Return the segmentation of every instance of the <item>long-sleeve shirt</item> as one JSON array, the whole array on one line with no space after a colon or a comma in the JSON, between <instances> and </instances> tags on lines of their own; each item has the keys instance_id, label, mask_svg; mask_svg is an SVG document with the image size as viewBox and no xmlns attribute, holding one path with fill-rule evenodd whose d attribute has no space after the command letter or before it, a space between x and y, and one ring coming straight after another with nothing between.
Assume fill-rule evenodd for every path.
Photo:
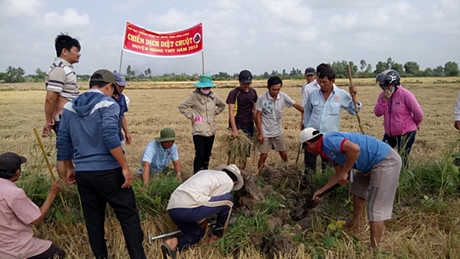
<instances>
[{"instance_id":1,"label":"long-sleeve shirt","mask_svg":"<svg viewBox=\"0 0 460 259\"><path fill-rule=\"evenodd\" d=\"M226 172L214 170L202 170L195 174L177 188L172 194L168 203L167 210L178 208L195 208L203 205L210 201L212 197L224 195L231 196L230 193L234 186L233 180L228 175Z\"/></svg>"},{"instance_id":2,"label":"long-sleeve shirt","mask_svg":"<svg viewBox=\"0 0 460 259\"><path fill-rule=\"evenodd\" d=\"M414 95L409 91L401 86L400 85L392 95L389 100L384 100L383 97L384 92L380 93L374 109L374 112L377 117L384 116L384 129L386 134L391 137L396 136L401 136L416 129L420 124L423 119L424 115L422 110Z\"/></svg>"},{"instance_id":3,"label":"long-sleeve shirt","mask_svg":"<svg viewBox=\"0 0 460 259\"><path fill-rule=\"evenodd\" d=\"M323 133L336 132L339 130L340 118L340 113L342 108L346 110L349 114L356 115L355 106L351 96L344 90L337 87L338 86L333 85L333 89L327 100L324 99L321 89L314 90L310 92L309 96L304 108L304 127L312 127ZM358 101L358 113L363 105Z\"/></svg>"},{"instance_id":4,"label":"long-sleeve shirt","mask_svg":"<svg viewBox=\"0 0 460 259\"><path fill-rule=\"evenodd\" d=\"M214 116L220 114L225 108L226 104L220 99L218 95L212 92L207 96L204 95L197 89L190 94L184 101L180 103L178 107L180 112L188 119L193 119L192 135L198 135L207 137L215 135L217 127L215 126Z\"/></svg>"},{"instance_id":5,"label":"long-sleeve shirt","mask_svg":"<svg viewBox=\"0 0 460 259\"><path fill-rule=\"evenodd\" d=\"M104 95L99 89L91 89L65 105L59 129L59 137L57 140L57 147L58 151L57 158L58 161L72 160L75 164L75 171L85 171L108 170L114 169L121 166L109 151L121 145L119 134L119 107L114 99Z\"/></svg>"}]
</instances>

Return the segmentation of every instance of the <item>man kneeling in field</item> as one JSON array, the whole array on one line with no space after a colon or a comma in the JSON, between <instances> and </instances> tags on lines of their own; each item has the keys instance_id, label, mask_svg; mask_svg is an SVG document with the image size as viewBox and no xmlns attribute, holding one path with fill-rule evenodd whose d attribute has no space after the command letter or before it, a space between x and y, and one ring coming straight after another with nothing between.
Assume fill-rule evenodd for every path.
<instances>
[{"instance_id":1,"label":"man kneeling in field","mask_svg":"<svg viewBox=\"0 0 460 259\"><path fill-rule=\"evenodd\" d=\"M243 186L244 182L240 171L236 165L232 164L227 166L219 166L219 170L203 170L198 172L181 184L172 194L167 207L168 213L174 223L178 226L182 233L179 237L172 238L165 241L161 248L163 252L164 259L171 258L176 258L177 251L181 251L199 242L204 235L204 228L200 226L207 224L205 219L205 223L199 224L198 222L211 216L217 214L217 221L213 228L211 237L209 241L210 244L215 243L224 233L228 224L233 204L233 197L229 192L239 190Z\"/></svg>"}]
</instances>

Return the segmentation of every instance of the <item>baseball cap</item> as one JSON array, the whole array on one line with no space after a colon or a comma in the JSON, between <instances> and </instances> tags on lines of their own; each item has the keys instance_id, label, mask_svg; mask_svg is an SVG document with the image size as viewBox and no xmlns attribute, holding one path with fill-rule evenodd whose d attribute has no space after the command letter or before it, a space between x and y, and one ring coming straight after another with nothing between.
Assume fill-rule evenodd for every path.
<instances>
[{"instance_id":1,"label":"baseball cap","mask_svg":"<svg viewBox=\"0 0 460 259\"><path fill-rule=\"evenodd\" d=\"M238 77L240 82L244 84L249 84L247 83L251 84L252 82L252 73L250 71L246 70L242 70L239 74L239 76Z\"/></svg>"},{"instance_id":2,"label":"baseball cap","mask_svg":"<svg viewBox=\"0 0 460 259\"><path fill-rule=\"evenodd\" d=\"M305 129L301 131L299 137L300 143L303 143L313 139L317 137L318 136L322 136L322 133L319 131L311 127L307 128L305 128Z\"/></svg>"},{"instance_id":3,"label":"baseball cap","mask_svg":"<svg viewBox=\"0 0 460 259\"><path fill-rule=\"evenodd\" d=\"M0 155L0 178L3 178L8 179L14 176L16 172L21 166L24 163L28 160L24 157L11 152L7 152Z\"/></svg>"},{"instance_id":4,"label":"baseball cap","mask_svg":"<svg viewBox=\"0 0 460 259\"><path fill-rule=\"evenodd\" d=\"M127 83L124 75L120 73L115 72L114 74L116 83L117 84L120 86L126 86Z\"/></svg>"},{"instance_id":5,"label":"baseball cap","mask_svg":"<svg viewBox=\"0 0 460 259\"><path fill-rule=\"evenodd\" d=\"M315 75L316 73L314 68L310 67L308 67L307 69L306 67L305 74L306 75Z\"/></svg>"},{"instance_id":6,"label":"baseball cap","mask_svg":"<svg viewBox=\"0 0 460 259\"><path fill-rule=\"evenodd\" d=\"M102 82L109 83L115 85L114 92L114 94L118 94L120 93L118 89L117 83L115 79L115 77L113 73L106 69L100 69L96 71L95 71L91 77L90 80L90 82Z\"/></svg>"}]
</instances>

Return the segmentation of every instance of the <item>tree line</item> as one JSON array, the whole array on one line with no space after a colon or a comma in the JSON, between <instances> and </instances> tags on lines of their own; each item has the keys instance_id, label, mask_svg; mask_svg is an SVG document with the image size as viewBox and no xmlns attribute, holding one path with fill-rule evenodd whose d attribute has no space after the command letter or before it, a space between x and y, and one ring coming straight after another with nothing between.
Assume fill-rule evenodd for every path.
<instances>
[{"instance_id":1,"label":"tree line","mask_svg":"<svg viewBox=\"0 0 460 259\"><path fill-rule=\"evenodd\" d=\"M460 75L459 67L457 63L452 61L447 62L444 66L440 65L434 68L427 68L422 71L418 63L414 61L409 61L403 64L395 62L390 56L386 61L379 61L375 66L374 71L372 65L363 59L356 65L353 61L334 61L331 65L336 74L336 78L344 78L348 77L347 66L350 65L351 74L355 78L372 78L383 71L389 69L394 69L403 77L451 77ZM197 74L190 75L185 73L178 74L174 73L168 73L161 75L152 76L152 70L148 68L142 71L135 70L131 65L128 65L125 74L128 81L195 81L200 76ZM15 82L42 82L45 80L46 72L37 67L34 74L25 75L25 71L20 67L16 67L9 66L5 72L0 72L0 82L14 83ZM293 67L288 73L286 69L280 71L274 70L257 75L253 75L254 80L265 80L272 76L278 76L284 79L304 79L304 70L298 69ZM219 73L212 75L213 80L236 80L238 77L238 73L217 72ZM82 75L78 74L79 81L88 81L91 75Z\"/></svg>"}]
</instances>

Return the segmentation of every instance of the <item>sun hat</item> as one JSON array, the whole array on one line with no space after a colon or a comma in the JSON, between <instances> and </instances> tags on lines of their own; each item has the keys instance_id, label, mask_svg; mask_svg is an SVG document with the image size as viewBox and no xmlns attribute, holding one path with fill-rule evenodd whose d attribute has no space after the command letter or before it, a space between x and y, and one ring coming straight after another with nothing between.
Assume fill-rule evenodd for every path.
<instances>
[{"instance_id":1,"label":"sun hat","mask_svg":"<svg viewBox=\"0 0 460 259\"><path fill-rule=\"evenodd\" d=\"M210 87L215 88L216 86L217 85L213 84L211 75L207 74L204 74L200 76L199 80L200 81L194 84L194 85L199 88L206 88Z\"/></svg>"},{"instance_id":2,"label":"sun hat","mask_svg":"<svg viewBox=\"0 0 460 259\"><path fill-rule=\"evenodd\" d=\"M318 136L322 136L323 134L317 130L311 127L307 128L305 128L305 129L301 131L299 137L300 143L303 143L313 139Z\"/></svg>"},{"instance_id":3,"label":"sun hat","mask_svg":"<svg viewBox=\"0 0 460 259\"><path fill-rule=\"evenodd\" d=\"M310 67L308 67L307 69L306 67L305 74L306 76L313 75L317 74L316 73L314 68Z\"/></svg>"},{"instance_id":4,"label":"sun hat","mask_svg":"<svg viewBox=\"0 0 460 259\"><path fill-rule=\"evenodd\" d=\"M242 70L239 74L238 77L239 81L243 84L251 84L252 82L252 73L250 71L246 70Z\"/></svg>"},{"instance_id":5,"label":"sun hat","mask_svg":"<svg viewBox=\"0 0 460 259\"><path fill-rule=\"evenodd\" d=\"M24 163L28 160L24 157L11 152L7 152L0 155L0 178L8 179L14 176L16 172L21 166Z\"/></svg>"},{"instance_id":6,"label":"sun hat","mask_svg":"<svg viewBox=\"0 0 460 259\"><path fill-rule=\"evenodd\" d=\"M227 165L221 164L217 166L217 170L220 171L225 171L228 173L232 173L237 178L237 182L234 186L232 190L236 191L240 189L241 189L244 184L244 180L238 167L234 164Z\"/></svg>"},{"instance_id":7,"label":"sun hat","mask_svg":"<svg viewBox=\"0 0 460 259\"><path fill-rule=\"evenodd\" d=\"M114 74L116 83L117 84L120 86L126 86L127 83L126 80L125 76L123 74L115 72Z\"/></svg>"},{"instance_id":8,"label":"sun hat","mask_svg":"<svg viewBox=\"0 0 460 259\"><path fill-rule=\"evenodd\" d=\"M160 143L162 142L176 140L180 140L180 138L176 137L175 131L173 129L169 128L165 128L160 131L160 137L156 137L155 140Z\"/></svg>"},{"instance_id":9,"label":"sun hat","mask_svg":"<svg viewBox=\"0 0 460 259\"><path fill-rule=\"evenodd\" d=\"M91 77L89 81L92 82L101 82L113 84L115 86L114 89L114 94L119 94L120 92L118 89L117 83L115 77L113 73L106 69L100 69L96 71L95 71Z\"/></svg>"}]
</instances>

